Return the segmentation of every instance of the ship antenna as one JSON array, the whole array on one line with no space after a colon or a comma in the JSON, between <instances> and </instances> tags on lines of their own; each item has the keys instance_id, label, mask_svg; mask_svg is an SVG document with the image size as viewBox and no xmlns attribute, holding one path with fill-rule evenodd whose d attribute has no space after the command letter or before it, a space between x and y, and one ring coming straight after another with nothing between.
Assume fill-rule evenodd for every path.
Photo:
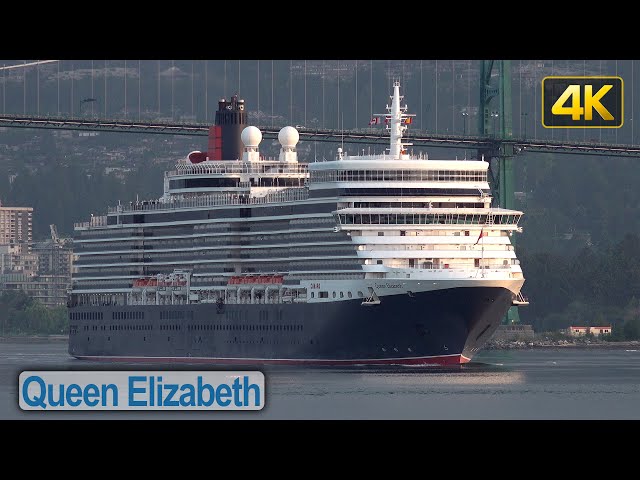
<instances>
[{"instance_id":1,"label":"ship antenna","mask_svg":"<svg viewBox=\"0 0 640 480\"><path fill-rule=\"evenodd\" d=\"M341 124L342 122L341 129L341 146L343 153L344 151L344 115L342 111L341 116Z\"/></svg>"},{"instance_id":2,"label":"ship antenna","mask_svg":"<svg viewBox=\"0 0 640 480\"><path fill-rule=\"evenodd\" d=\"M387 105L388 130L390 131L390 154L393 159L401 159L406 152L406 147L413 145L410 143L402 143L403 134L406 129L408 124L412 123L412 118L416 115L407 113L407 105L401 106L401 102L404 97L400 95L400 80L394 80L393 85L393 92L391 106Z\"/></svg>"}]
</instances>

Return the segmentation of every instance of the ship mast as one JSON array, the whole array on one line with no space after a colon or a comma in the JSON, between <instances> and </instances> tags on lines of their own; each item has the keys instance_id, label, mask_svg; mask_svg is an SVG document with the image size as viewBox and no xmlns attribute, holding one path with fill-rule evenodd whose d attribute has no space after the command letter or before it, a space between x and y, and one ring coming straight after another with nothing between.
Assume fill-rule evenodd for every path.
<instances>
[{"instance_id":1,"label":"ship mast","mask_svg":"<svg viewBox=\"0 0 640 480\"><path fill-rule=\"evenodd\" d=\"M391 100L391 107L387 103L386 108L388 113L384 115L385 119L386 128L390 133L390 145L389 150L390 156L394 159L401 159L406 158L406 147L413 145L410 143L402 143L403 132L407 129L408 124L412 123L412 118L416 114L407 114L408 105L401 106L400 103L405 96L400 95L400 81L395 80L393 86L393 95L390 96Z\"/></svg>"}]
</instances>

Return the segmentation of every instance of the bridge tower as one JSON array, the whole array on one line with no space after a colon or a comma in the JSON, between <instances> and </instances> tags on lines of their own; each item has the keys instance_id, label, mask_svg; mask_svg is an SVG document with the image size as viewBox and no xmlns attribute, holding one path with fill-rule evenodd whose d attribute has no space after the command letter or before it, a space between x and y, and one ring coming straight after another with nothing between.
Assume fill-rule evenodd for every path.
<instances>
[{"instance_id":1,"label":"bridge tower","mask_svg":"<svg viewBox=\"0 0 640 480\"><path fill-rule=\"evenodd\" d=\"M489 169L494 201L494 205L504 208L510 209L514 208L514 179L513 164L514 150L513 143L508 141L512 138L511 68L511 60L481 60L480 71L479 133L480 136L490 137L494 140L489 147L478 150L478 159L484 158L490 162ZM519 323L518 307L511 307L504 318L503 323ZM515 244L515 237L512 237L512 243Z\"/></svg>"}]
</instances>

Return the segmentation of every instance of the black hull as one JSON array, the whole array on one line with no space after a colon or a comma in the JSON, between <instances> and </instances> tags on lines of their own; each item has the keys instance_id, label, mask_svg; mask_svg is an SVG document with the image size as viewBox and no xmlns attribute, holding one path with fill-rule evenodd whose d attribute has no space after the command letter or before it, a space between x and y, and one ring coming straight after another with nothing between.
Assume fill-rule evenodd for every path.
<instances>
[{"instance_id":1,"label":"black hull","mask_svg":"<svg viewBox=\"0 0 640 480\"><path fill-rule=\"evenodd\" d=\"M361 299L326 303L224 305L221 309L214 304L78 307L70 308L69 354L77 358L101 360L140 361L173 361L252 365L273 364L456 364L468 362L491 336L512 303L513 293L504 288L494 287L470 287L382 297L379 305L362 306Z\"/></svg>"}]
</instances>

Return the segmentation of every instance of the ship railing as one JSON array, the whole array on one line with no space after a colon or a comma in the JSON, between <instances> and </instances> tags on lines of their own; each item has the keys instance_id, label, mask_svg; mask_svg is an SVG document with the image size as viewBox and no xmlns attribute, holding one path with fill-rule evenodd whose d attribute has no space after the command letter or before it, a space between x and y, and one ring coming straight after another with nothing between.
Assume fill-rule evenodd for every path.
<instances>
[{"instance_id":1,"label":"ship railing","mask_svg":"<svg viewBox=\"0 0 640 480\"><path fill-rule=\"evenodd\" d=\"M82 228L99 227L107 225L107 218L106 214L101 216L92 216L89 222L82 222L74 223L74 228Z\"/></svg>"},{"instance_id":2,"label":"ship railing","mask_svg":"<svg viewBox=\"0 0 640 480\"><path fill-rule=\"evenodd\" d=\"M90 226L106 226L107 224L107 218L106 214L101 216L95 216L91 218L90 222Z\"/></svg>"},{"instance_id":3,"label":"ship railing","mask_svg":"<svg viewBox=\"0 0 640 480\"><path fill-rule=\"evenodd\" d=\"M469 266L463 267L456 265L450 265L445 263L437 265L427 266L417 264L410 266L405 263L400 263L392 262L381 265L377 264L365 264L365 266L379 267L382 266L391 269L415 270L443 271L464 273L478 270L493 271L498 272L502 270L510 270L512 265L501 265L501 264L481 266L482 267Z\"/></svg>"},{"instance_id":4,"label":"ship railing","mask_svg":"<svg viewBox=\"0 0 640 480\"><path fill-rule=\"evenodd\" d=\"M248 196L235 194L215 195L206 195L180 200L168 202L152 201L147 201L135 203L128 205L121 205L108 208L108 213L111 214L138 211L173 210L189 207L202 207L232 205L247 205L271 203L297 201L305 200L309 198L308 191L303 188L292 188L270 193L261 197Z\"/></svg>"},{"instance_id":5,"label":"ship railing","mask_svg":"<svg viewBox=\"0 0 640 480\"><path fill-rule=\"evenodd\" d=\"M299 175L308 173L308 166L304 163L289 163L273 160L265 160L258 162L245 162L235 161L213 162L205 162L197 164L186 163L177 163L176 170L165 172L167 177L179 175L221 174L254 174L252 175L292 174Z\"/></svg>"}]
</instances>

